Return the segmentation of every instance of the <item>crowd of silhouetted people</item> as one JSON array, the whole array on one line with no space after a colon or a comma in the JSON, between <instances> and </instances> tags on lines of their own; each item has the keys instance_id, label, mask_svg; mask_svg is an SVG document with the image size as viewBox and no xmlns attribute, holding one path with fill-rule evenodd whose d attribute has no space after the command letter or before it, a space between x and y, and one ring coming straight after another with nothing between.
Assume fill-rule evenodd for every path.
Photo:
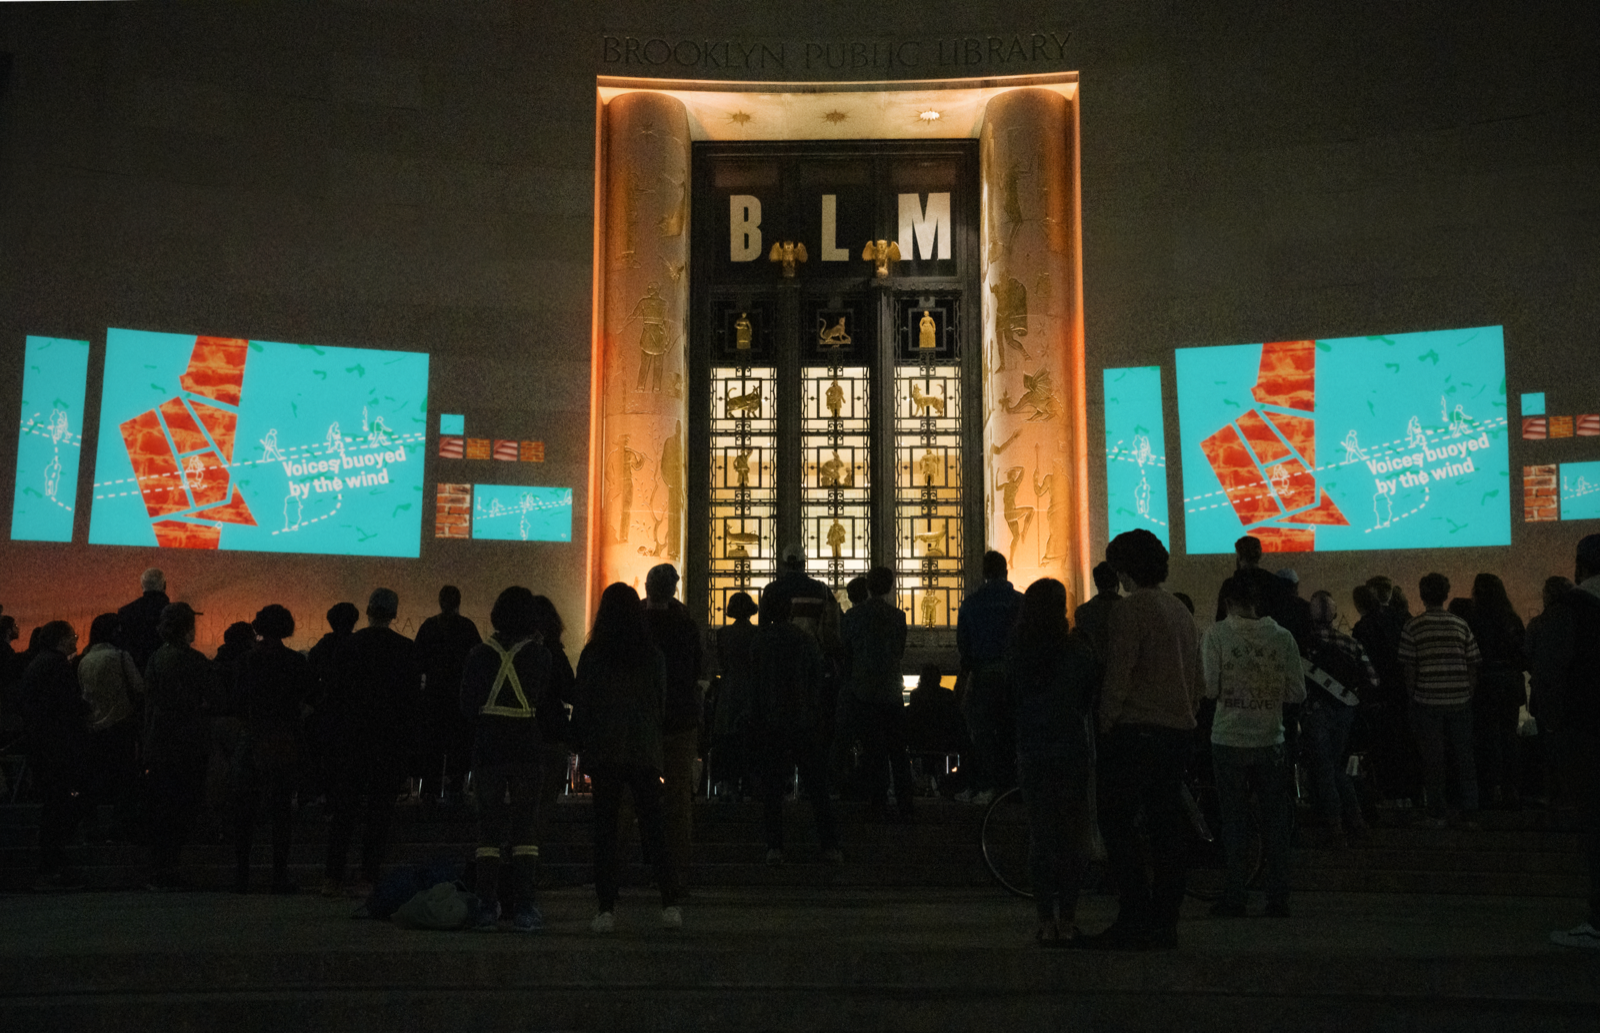
<instances>
[{"instance_id":1,"label":"crowd of silhouetted people","mask_svg":"<svg viewBox=\"0 0 1600 1033\"><path fill-rule=\"evenodd\" d=\"M110 815L100 835L145 846L149 890L187 889L183 850L206 836L235 845L235 891L252 891L254 837L264 813L271 837L270 893L301 891L288 868L297 809L321 801L329 823L321 895L370 898L383 877L394 810L404 801L473 802L480 834L470 869L471 928L537 930L541 818L563 792L579 787L592 799L597 934L614 931L625 801L631 801L667 928L681 927L696 798L761 800L767 865L786 864L784 802L794 790L809 803L823 863L844 864L836 801L862 800L871 821L915 821L919 795L984 806L1015 787L1027 812L1038 942L1090 950L1174 947L1192 834L1184 787L1201 781L1214 791L1227 872L1214 917L1245 918L1250 836L1260 837L1267 916L1290 915L1290 842L1339 850L1362 840L1375 817L1420 828L1476 828L1480 809L1576 806L1592 878L1588 921L1551 939L1572 946L1600 947L1600 534L1579 542L1573 579L1549 577L1540 614L1523 623L1497 574L1480 572L1460 596L1441 573L1420 579L1415 610L1404 587L1377 575L1340 598L1324 590L1302 598L1294 570L1267 571L1260 539L1245 536L1209 620L1197 620L1190 598L1166 591L1168 552L1152 533L1119 534L1094 572L1096 593L1069 615L1067 587L1048 577L1017 591L999 552L982 557L983 583L959 605L956 691L929 662L906 699L907 622L890 568L877 567L845 586L846 604L806 570L801 548L785 549L772 583L716 601L727 623L703 630L678 598L678 571L668 563L649 570L643 596L623 582L604 589L575 665L562 642L566 626L550 599L517 585L498 593L484 638L449 585L413 640L393 629L401 604L394 590L374 589L363 613L346 601L326 611L328 630L305 652L289 648L297 618L277 603L228 628L213 658L195 649L196 610L169 597L161 570L144 572L139 599L91 621L86 643L68 621L39 623L20 652L17 621L0 611L0 741L39 807L38 892L83 888L68 862L69 846L89 813ZM1119 907L1109 928L1087 935L1074 924L1085 871L1103 857Z\"/></svg>"}]
</instances>

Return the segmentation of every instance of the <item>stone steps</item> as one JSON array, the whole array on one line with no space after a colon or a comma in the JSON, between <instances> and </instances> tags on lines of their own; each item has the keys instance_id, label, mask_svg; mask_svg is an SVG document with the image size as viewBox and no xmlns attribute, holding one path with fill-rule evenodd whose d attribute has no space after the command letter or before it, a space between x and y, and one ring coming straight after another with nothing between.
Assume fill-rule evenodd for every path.
<instances>
[{"instance_id":1,"label":"stone steps","mask_svg":"<svg viewBox=\"0 0 1600 1033\"><path fill-rule=\"evenodd\" d=\"M695 805L695 863L689 877L692 884L704 886L982 887L990 884L979 842L982 808L922 800L914 823L871 821L860 803L839 804L840 835L848 862L839 868L821 865L809 807L793 801L786 805L787 865L765 866L760 805L749 803ZM1297 890L1582 897L1586 878L1570 813L1531 811L1485 813L1480 830L1375 827L1361 846L1340 850L1296 849L1292 866ZM397 809L389 857L391 865L444 859L469 860L477 833L470 813L462 808L404 805ZM541 864L546 879L561 886L588 882L592 857L590 808L583 798L563 798L544 821ZM96 842L93 827L86 842L72 850L72 864L92 889L119 889L142 884L146 853L133 844ZM0 893L31 887L35 862L37 807L0 807ZM303 886L319 882L328 824L319 810L310 807L297 818L290 868ZM232 885L232 846L214 839L185 849L185 865L197 887L221 889ZM261 827L253 856L259 882L265 883L270 856L267 828ZM643 885L648 873L636 868L628 880ZM623 856L637 857L637 844L629 844Z\"/></svg>"}]
</instances>

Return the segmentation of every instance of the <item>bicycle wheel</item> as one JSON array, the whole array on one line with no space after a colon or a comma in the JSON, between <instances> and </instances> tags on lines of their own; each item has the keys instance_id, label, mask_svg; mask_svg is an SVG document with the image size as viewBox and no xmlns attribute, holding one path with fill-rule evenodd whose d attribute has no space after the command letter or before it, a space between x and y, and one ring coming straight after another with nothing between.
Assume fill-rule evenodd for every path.
<instances>
[{"instance_id":1,"label":"bicycle wheel","mask_svg":"<svg viewBox=\"0 0 1600 1033\"><path fill-rule=\"evenodd\" d=\"M1187 895L1201 901L1216 901L1222 896L1226 874L1226 858L1220 834L1220 811L1217 791L1213 786L1184 784L1182 788L1192 832L1187 860L1188 870L1185 888ZM1246 886L1253 886L1259 878L1262 864L1262 846L1257 823L1252 820L1246 842L1245 868Z\"/></svg>"},{"instance_id":2,"label":"bicycle wheel","mask_svg":"<svg viewBox=\"0 0 1600 1033\"><path fill-rule=\"evenodd\" d=\"M1014 787L995 798L986 810L981 827L981 844L984 861L992 878L1009 893L1025 898L1033 897L1029 869L1029 853L1030 833L1026 810L1019 790Z\"/></svg>"}]
</instances>

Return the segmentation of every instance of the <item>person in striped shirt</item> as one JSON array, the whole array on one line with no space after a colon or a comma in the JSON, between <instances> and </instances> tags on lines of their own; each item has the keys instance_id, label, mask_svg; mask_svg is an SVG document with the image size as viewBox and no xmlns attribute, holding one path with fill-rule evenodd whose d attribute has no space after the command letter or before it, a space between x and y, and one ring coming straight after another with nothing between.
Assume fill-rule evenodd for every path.
<instances>
[{"instance_id":1,"label":"person in striped shirt","mask_svg":"<svg viewBox=\"0 0 1600 1033\"><path fill-rule=\"evenodd\" d=\"M1410 717L1424 771L1428 816L1421 825L1438 829L1452 823L1468 828L1475 827L1470 817L1478 806L1470 705L1481 660L1478 645L1467 623L1445 609L1451 583L1443 574L1431 573L1419 580L1419 593L1426 609L1407 623L1402 634L1399 653L1410 701ZM1457 790L1455 811L1446 807L1447 749L1453 760L1452 771Z\"/></svg>"}]
</instances>

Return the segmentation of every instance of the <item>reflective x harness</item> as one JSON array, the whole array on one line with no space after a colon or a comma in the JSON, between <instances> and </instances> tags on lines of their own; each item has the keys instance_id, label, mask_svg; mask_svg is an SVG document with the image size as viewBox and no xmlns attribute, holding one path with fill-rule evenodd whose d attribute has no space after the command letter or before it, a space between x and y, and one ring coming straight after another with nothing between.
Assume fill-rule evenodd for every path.
<instances>
[{"instance_id":1,"label":"reflective x harness","mask_svg":"<svg viewBox=\"0 0 1600 1033\"><path fill-rule=\"evenodd\" d=\"M534 717L534 708L528 701L514 666L514 660L518 653L534 640L528 638L518 643L509 650L504 649L495 639L491 638L486 642L500 657L500 666L485 703L480 709L481 714L512 718L528 719ZM501 704L500 699L504 688L508 683L515 697L515 704Z\"/></svg>"}]
</instances>

